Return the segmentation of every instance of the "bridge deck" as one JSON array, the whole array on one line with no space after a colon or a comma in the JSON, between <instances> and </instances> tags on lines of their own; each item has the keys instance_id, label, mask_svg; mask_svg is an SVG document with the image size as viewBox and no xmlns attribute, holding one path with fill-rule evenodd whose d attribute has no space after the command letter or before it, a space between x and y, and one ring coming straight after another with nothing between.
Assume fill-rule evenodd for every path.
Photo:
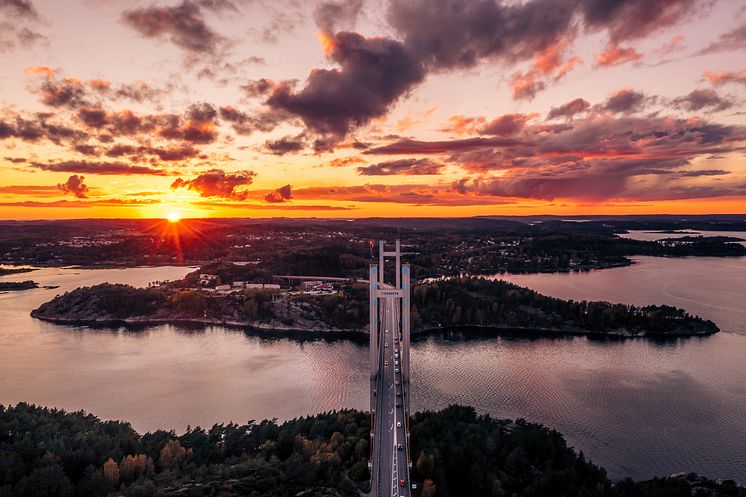
<instances>
[{"instance_id":1,"label":"bridge deck","mask_svg":"<svg viewBox=\"0 0 746 497\"><path fill-rule=\"evenodd\" d=\"M398 299L392 297L383 299L379 344L379 361L382 366L377 377L374 421L372 487L371 495L375 497L410 497L409 462L407 433L408 425L405 396L410 394L403 390L404 382L402 376L402 343ZM399 485L402 479L405 486Z\"/></svg>"}]
</instances>

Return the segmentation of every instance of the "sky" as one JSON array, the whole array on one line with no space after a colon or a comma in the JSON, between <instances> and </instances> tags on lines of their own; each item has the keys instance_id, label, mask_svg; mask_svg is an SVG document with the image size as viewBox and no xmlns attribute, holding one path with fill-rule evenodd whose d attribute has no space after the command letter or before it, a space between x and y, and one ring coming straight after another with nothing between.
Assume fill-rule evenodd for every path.
<instances>
[{"instance_id":1,"label":"sky","mask_svg":"<svg viewBox=\"0 0 746 497\"><path fill-rule=\"evenodd\" d=\"M418 216L746 213L746 6L739 0L357 0L347 2L286 0L0 0L0 219L216 217L336 217L340 218Z\"/></svg>"}]
</instances>

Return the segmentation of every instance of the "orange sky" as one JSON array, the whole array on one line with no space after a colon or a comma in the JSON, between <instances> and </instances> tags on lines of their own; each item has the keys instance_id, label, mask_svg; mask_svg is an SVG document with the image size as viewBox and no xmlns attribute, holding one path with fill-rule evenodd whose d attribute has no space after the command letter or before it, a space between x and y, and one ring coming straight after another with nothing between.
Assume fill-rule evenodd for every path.
<instances>
[{"instance_id":1,"label":"orange sky","mask_svg":"<svg viewBox=\"0 0 746 497\"><path fill-rule=\"evenodd\" d=\"M163 217L174 211L183 217L320 217L621 214L666 213L746 213L745 98L746 9L730 1L674 0L651 10L643 0L609 3L568 0L566 11L546 10L547 0L533 0L512 6L496 0L406 0L299 3L288 0L266 4L237 0L65 2L26 0L0 3L0 20L10 27L0 38L3 73L0 79L0 219Z\"/></svg>"}]
</instances>

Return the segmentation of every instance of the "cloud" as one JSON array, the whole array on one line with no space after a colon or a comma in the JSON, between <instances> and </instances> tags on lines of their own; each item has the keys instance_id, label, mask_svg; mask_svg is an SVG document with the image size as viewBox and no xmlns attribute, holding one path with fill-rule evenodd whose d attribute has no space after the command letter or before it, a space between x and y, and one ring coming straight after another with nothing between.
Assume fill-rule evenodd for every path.
<instances>
[{"instance_id":1,"label":"cloud","mask_svg":"<svg viewBox=\"0 0 746 497\"><path fill-rule=\"evenodd\" d=\"M0 11L8 12L16 16L29 19L37 20L39 19L39 15L33 3L29 0L0 0Z\"/></svg>"},{"instance_id":2,"label":"cloud","mask_svg":"<svg viewBox=\"0 0 746 497\"><path fill-rule=\"evenodd\" d=\"M266 151L272 154L281 156L286 154L303 150L306 144L304 135L302 134L295 136L286 136L279 139L266 141L264 147Z\"/></svg>"},{"instance_id":3,"label":"cloud","mask_svg":"<svg viewBox=\"0 0 746 497\"><path fill-rule=\"evenodd\" d=\"M706 71L703 75L709 82L715 86L720 86L729 83L735 83L746 84L746 69L738 71L732 71L712 72Z\"/></svg>"},{"instance_id":4,"label":"cloud","mask_svg":"<svg viewBox=\"0 0 746 497\"><path fill-rule=\"evenodd\" d=\"M479 137L465 139L453 140L425 141L408 139L401 139L386 145L372 148L365 151L364 154L381 155L399 155L422 154L437 154L462 150L468 150L489 147L494 147L516 145L520 143L519 140L500 137L489 138Z\"/></svg>"},{"instance_id":5,"label":"cloud","mask_svg":"<svg viewBox=\"0 0 746 497\"><path fill-rule=\"evenodd\" d=\"M582 113L588 110L590 106L589 102L582 98L577 98L558 107L552 107L547 115L547 119L550 120L562 117L568 119L572 119L577 114Z\"/></svg>"},{"instance_id":6,"label":"cloud","mask_svg":"<svg viewBox=\"0 0 746 497\"><path fill-rule=\"evenodd\" d=\"M121 162L88 161L82 160L70 160L66 161L48 163L32 162L31 166L35 168L47 171L105 175L155 175L162 176L168 174L165 170L148 166L132 165Z\"/></svg>"},{"instance_id":7,"label":"cloud","mask_svg":"<svg viewBox=\"0 0 746 497\"><path fill-rule=\"evenodd\" d=\"M327 33L332 33L342 29L348 30L353 28L359 15L363 5L363 0L350 0L337 2L328 1L319 3L314 10L314 20L317 26L323 31Z\"/></svg>"},{"instance_id":8,"label":"cloud","mask_svg":"<svg viewBox=\"0 0 746 497\"><path fill-rule=\"evenodd\" d=\"M596 57L596 65L600 67L609 67L623 64L629 62L638 61L642 59L642 54L632 47L613 46L608 48Z\"/></svg>"},{"instance_id":9,"label":"cloud","mask_svg":"<svg viewBox=\"0 0 746 497\"><path fill-rule=\"evenodd\" d=\"M171 189L186 188L197 192L203 197L219 197L236 200L245 200L248 196L248 192L244 190L239 190L240 187L252 185L256 173L247 170L231 173L227 173L223 170L219 169L211 169L190 180L184 180L179 178L172 183Z\"/></svg>"},{"instance_id":10,"label":"cloud","mask_svg":"<svg viewBox=\"0 0 746 497\"><path fill-rule=\"evenodd\" d=\"M282 203L286 202L292 198L292 186L288 184L269 193L264 196L264 200L269 203Z\"/></svg>"},{"instance_id":11,"label":"cloud","mask_svg":"<svg viewBox=\"0 0 746 497\"><path fill-rule=\"evenodd\" d=\"M517 113L515 114L506 114L496 118L479 129L478 132L483 135L510 136L517 134L522 130L528 121L538 116L535 114L523 114Z\"/></svg>"},{"instance_id":12,"label":"cloud","mask_svg":"<svg viewBox=\"0 0 746 497\"><path fill-rule=\"evenodd\" d=\"M627 88L623 88L612 93L608 98L604 104L600 106L602 110L613 113L632 113L641 110L644 104L651 100L642 92Z\"/></svg>"},{"instance_id":13,"label":"cloud","mask_svg":"<svg viewBox=\"0 0 746 497\"><path fill-rule=\"evenodd\" d=\"M7 115L6 119L0 118L0 139L5 139L14 137L24 141L34 143L42 139L46 139L58 145L65 143L77 144L88 139L89 135L81 130L73 128L64 124L60 124L50 121L51 114L43 113L36 113L28 119L12 112Z\"/></svg>"},{"instance_id":14,"label":"cloud","mask_svg":"<svg viewBox=\"0 0 746 497\"><path fill-rule=\"evenodd\" d=\"M458 206L481 205L501 205L515 203L511 200L483 197L479 197L474 195L466 196L454 191L451 185L427 185L423 184L401 185L364 184L366 185L312 187L295 189L293 193L295 199L310 200L344 201L351 202L408 204L418 206Z\"/></svg>"},{"instance_id":15,"label":"cloud","mask_svg":"<svg viewBox=\"0 0 746 497\"><path fill-rule=\"evenodd\" d=\"M543 90L551 83L555 83L561 79L577 65L582 63L582 59L576 56L566 59L565 54L568 50L568 42L564 39L547 47L544 51L537 53L530 68L526 72L518 71L511 76L510 82L513 92L513 98L517 100L532 100L538 92Z\"/></svg>"},{"instance_id":16,"label":"cloud","mask_svg":"<svg viewBox=\"0 0 746 497\"><path fill-rule=\"evenodd\" d=\"M125 11L122 18L124 23L144 37L154 39L169 41L190 55L216 55L220 49L224 47L227 40L212 29L206 22L201 7L209 7L216 9L216 5L226 6L231 2L196 2L185 0L180 4L175 6L152 6Z\"/></svg>"},{"instance_id":17,"label":"cloud","mask_svg":"<svg viewBox=\"0 0 746 497\"><path fill-rule=\"evenodd\" d=\"M63 107L75 109L83 106L100 107L103 99L115 101L125 100L139 103L148 102L157 103L161 97L173 88L169 85L165 89L154 87L143 81L137 81L121 84L116 84L104 79L83 80L73 77L58 78L58 71L47 66L31 66L24 70L32 79L30 86L32 91L39 94L41 102L49 106L59 108Z\"/></svg>"},{"instance_id":18,"label":"cloud","mask_svg":"<svg viewBox=\"0 0 746 497\"><path fill-rule=\"evenodd\" d=\"M97 206L114 206L119 207L147 205L160 203L160 201L153 199L110 199L106 200L103 199L99 200L77 200L75 201L61 200L50 202L29 201L13 202L0 202L0 206L7 207L22 207L45 208L87 208Z\"/></svg>"},{"instance_id":19,"label":"cloud","mask_svg":"<svg viewBox=\"0 0 746 497\"><path fill-rule=\"evenodd\" d=\"M746 49L746 23L745 23L723 34L715 41L698 52L701 55L727 51L737 51Z\"/></svg>"},{"instance_id":20,"label":"cloud","mask_svg":"<svg viewBox=\"0 0 746 497\"><path fill-rule=\"evenodd\" d=\"M293 82L277 83L266 100L271 109L284 111L300 119L309 131L325 136L324 140L340 139L354 129L386 114L391 106L423 80L428 73L472 68L485 59L510 64L531 60L528 70L514 72L510 79L514 98L529 100L549 85L557 82L583 60L569 54L569 47L580 31L593 32L605 30L609 35L609 47L618 47L622 41L637 39L675 24L709 0L654 0L653 5L647 0L530 0L526 2L498 2L494 0L391 0L387 12L387 21L403 41L379 37L367 38L352 32L330 33L336 19L346 16L333 7L319 6L319 21L324 28L321 39L326 55L340 67L331 69L321 68L312 70L303 86L298 90Z\"/></svg>"},{"instance_id":21,"label":"cloud","mask_svg":"<svg viewBox=\"0 0 746 497\"><path fill-rule=\"evenodd\" d=\"M608 33L610 42L614 47L623 41L638 39L670 26L683 19L703 2L695 0L536 0L519 3L488 0L394 0L389 7L388 19L393 28L403 37L407 46L421 57L426 64L436 69L466 68L475 66L482 59L502 60L509 63L533 58L552 47L574 38L580 25L588 32L604 30Z\"/></svg>"},{"instance_id":22,"label":"cloud","mask_svg":"<svg viewBox=\"0 0 746 497\"><path fill-rule=\"evenodd\" d=\"M26 48L30 48L39 43L48 43L48 38L35 30L36 26L42 21L33 3L29 0L0 0L0 53L9 52L17 47Z\"/></svg>"},{"instance_id":23,"label":"cloud","mask_svg":"<svg viewBox=\"0 0 746 497\"><path fill-rule=\"evenodd\" d=\"M367 166L358 167L358 174L365 175L437 175L442 173L444 165L425 158L426 159L404 159L379 163Z\"/></svg>"},{"instance_id":24,"label":"cloud","mask_svg":"<svg viewBox=\"0 0 746 497\"><path fill-rule=\"evenodd\" d=\"M84 181L84 176L73 175L68 178L68 180L64 183L57 184L57 188L66 194L70 193L79 198L87 198L88 188Z\"/></svg>"},{"instance_id":25,"label":"cloud","mask_svg":"<svg viewBox=\"0 0 746 497\"><path fill-rule=\"evenodd\" d=\"M164 124L159 131L160 136L171 139L179 139L196 144L208 144L216 141L218 134L216 125L218 112L213 105L206 103L198 103L190 106L185 113L185 120L181 120L174 116L167 116Z\"/></svg>"},{"instance_id":26,"label":"cloud","mask_svg":"<svg viewBox=\"0 0 746 497\"><path fill-rule=\"evenodd\" d=\"M236 134L247 136L252 134L257 131L262 132L267 132L271 131L285 118L282 113L272 112L257 112L250 115L247 113L239 110L232 106L228 105L219 109L220 116L223 120L231 123L231 126Z\"/></svg>"},{"instance_id":27,"label":"cloud","mask_svg":"<svg viewBox=\"0 0 746 497\"><path fill-rule=\"evenodd\" d=\"M59 196L59 189L57 186L39 185L7 185L5 186L0 186L0 193L14 195L24 195L37 197L42 196Z\"/></svg>"},{"instance_id":28,"label":"cloud","mask_svg":"<svg viewBox=\"0 0 746 497\"><path fill-rule=\"evenodd\" d=\"M384 38L366 38L356 33L340 32L333 36L324 37L329 57L341 67L333 69L315 69L309 75L303 88L297 92L289 83L280 84L272 93L266 102L274 109L285 111L300 118L308 128L317 133L341 138L353 128L367 123L373 118L383 116L390 106L424 78L424 69L400 42Z\"/></svg>"},{"instance_id":29,"label":"cloud","mask_svg":"<svg viewBox=\"0 0 746 497\"><path fill-rule=\"evenodd\" d=\"M677 98L672 101L675 106L690 111L704 111L715 112L725 110L736 104L731 99L722 97L714 90L710 89L696 89L685 96Z\"/></svg>"},{"instance_id":30,"label":"cloud","mask_svg":"<svg viewBox=\"0 0 746 497\"><path fill-rule=\"evenodd\" d=\"M457 166L470 173L487 174L499 172L513 178L522 172L528 171L537 176L548 175L560 170L580 171L594 165L596 170L600 170L605 161L635 160L640 172L646 163L652 167L653 162L665 159L683 165L692 158L738 151L746 141L746 126L715 124L698 118L678 119L667 117L635 117L610 114L592 114L588 117L557 126L549 126L545 124L527 125L519 137L476 137L452 140L430 141L399 140L364 152L369 155L422 155L431 154L444 156L448 164Z\"/></svg>"},{"instance_id":31,"label":"cloud","mask_svg":"<svg viewBox=\"0 0 746 497\"><path fill-rule=\"evenodd\" d=\"M257 80L250 80L239 87L248 98L255 98L267 95L275 88L276 84L272 80L265 78Z\"/></svg>"}]
</instances>

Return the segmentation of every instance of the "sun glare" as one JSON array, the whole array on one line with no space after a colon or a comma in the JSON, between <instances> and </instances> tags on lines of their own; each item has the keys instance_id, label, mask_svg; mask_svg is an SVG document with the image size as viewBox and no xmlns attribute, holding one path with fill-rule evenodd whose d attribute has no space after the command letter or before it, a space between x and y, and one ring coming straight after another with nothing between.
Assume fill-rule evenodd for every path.
<instances>
[{"instance_id":1,"label":"sun glare","mask_svg":"<svg viewBox=\"0 0 746 497\"><path fill-rule=\"evenodd\" d=\"M180 221L181 217L179 213L174 211L167 213L166 219L170 222L173 223Z\"/></svg>"}]
</instances>

